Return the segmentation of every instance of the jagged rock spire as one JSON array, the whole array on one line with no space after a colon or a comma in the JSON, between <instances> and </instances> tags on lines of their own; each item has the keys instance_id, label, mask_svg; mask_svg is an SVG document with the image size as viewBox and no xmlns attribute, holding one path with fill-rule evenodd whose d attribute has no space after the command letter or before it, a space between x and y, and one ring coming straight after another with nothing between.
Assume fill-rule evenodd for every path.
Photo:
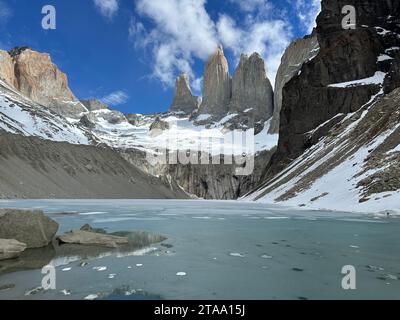
<instances>
[{"instance_id":1,"label":"jagged rock spire","mask_svg":"<svg viewBox=\"0 0 400 320\"><path fill-rule=\"evenodd\" d=\"M266 74L264 59L256 52L249 57L242 53L239 64L232 78L232 96L230 106L230 113L243 112L251 109L251 113L255 121L267 120L273 115L273 91L272 86Z\"/></svg>"},{"instance_id":2,"label":"jagged rock spire","mask_svg":"<svg viewBox=\"0 0 400 320\"><path fill-rule=\"evenodd\" d=\"M193 95L190 86L188 77L186 73L182 73L176 80L174 99L169 111L178 112L182 111L186 113L186 114L190 114L199 107L199 100L200 98Z\"/></svg>"},{"instance_id":3,"label":"jagged rock spire","mask_svg":"<svg viewBox=\"0 0 400 320\"><path fill-rule=\"evenodd\" d=\"M218 46L216 51L209 59L206 66L204 76L204 89L203 100L199 110L199 114L209 114L217 117L226 114L228 111L231 93L231 81L229 71L228 62L224 54L222 46Z\"/></svg>"}]
</instances>

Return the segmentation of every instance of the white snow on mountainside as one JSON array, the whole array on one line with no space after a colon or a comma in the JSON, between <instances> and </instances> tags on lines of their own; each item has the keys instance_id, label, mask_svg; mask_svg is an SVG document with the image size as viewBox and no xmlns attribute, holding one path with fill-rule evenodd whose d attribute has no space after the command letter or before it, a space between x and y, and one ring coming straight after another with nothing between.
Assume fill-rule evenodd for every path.
<instances>
[{"instance_id":1,"label":"white snow on mountainside","mask_svg":"<svg viewBox=\"0 0 400 320\"><path fill-rule=\"evenodd\" d=\"M165 148L172 151L179 150L204 151L212 155L225 154L232 154L237 155L247 152L251 154L264 150L269 150L276 146L278 139L278 135L272 135L268 134L269 126L269 120L266 124L262 132L255 136L253 130L248 130L248 135L244 131L237 132L238 136L233 137L232 131L223 129L223 123L216 125L211 128L207 128L201 125L195 125L189 119L189 117L178 117L172 114L160 119L169 124L169 129L161 131L152 134L150 128L155 119L154 117L146 116L141 116L138 124L135 126L127 122L123 122L115 125L110 123L103 118L99 117L95 127L92 131L95 136L101 141L110 146L124 149L128 148L132 148L145 151L150 149Z\"/></svg>"},{"instance_id":2,"label":"white snow on mountainside","mask_svg":"<svg viewBox=\"0 0 400 320\"><path fill-rule=\"evenodd\" d=\"M377 71L374 75L374 76L364 79L334 84L329 85L329 87L344 88L355 86L366 85L376 84L377 85L382 85L387 74L383 72L379 71Z\"/></svg>"},{"instance_id":3,"label":"white snow on mountainside","mask_svg":"<svg viewBox=\"0 0 400 320\"><path fill-rule=\"evenodd\" d=\"M236 115L229 115L224 119L210 128L195 125L189 120L189 116L183 116L179 114L168 114L161 116L161 120L169 124L169 128L155 134L149 129L158 116L152 115L138 115L138 123L132 126L121 113L121 120L114 123L108 119L109 115L117 112L108 109L82 113L82 115L90 115L90 119L94 119L94 128L89 129L79 124L78 120L63 117L21 95L6 83L0 80L0 128L12 133L38 137L59 142L63 141L73 144L91 144L89 137L93 137L98 143L104 143L111 147L123 149L128 148L153 152L158 149L204 151L213 155L222 154L231 154L238 155L244 153L253 154L263 150L269 150L276 146L278 139L278 135L268 135L269 122L266 123L263 131L255 136L252 130L245 132L239 132L239 136L233 136L232 131L224 130L224 123Z\"/></svg>"},{"instance_id":4,"label":"white snow on mountainside","mask_svg":"<svg viewBox=\"0 0 400 320\"><path fill-rule=\"evenodd\" d=\"M71 124L63 117L42 106L37 104L30 100L25 98L5 83L0 80L0 128L8 132L16 134L21 134L25 136L34 136L49 140L61 142L64 141L73 144L89 144L89 140L85 131L75 125Z\"/></svg>"},{"instance_id":5,"label":"white snow on mountainside","mask_svg":"<svg viewBox=\"0 0 400 320\"><path fill-rule=\"evenodd\" d=\"M324 209L349 212L380 213L400 214L400 191L393 187L391 179L395 178L399 166L400 150L397 137L400 131L399 114L400 90L396 90L388 100L384 97L366 105L357 112L348 116L332 131L275 177L243 200L279 204L307 209Z\"/></svg>"}]
</instances>

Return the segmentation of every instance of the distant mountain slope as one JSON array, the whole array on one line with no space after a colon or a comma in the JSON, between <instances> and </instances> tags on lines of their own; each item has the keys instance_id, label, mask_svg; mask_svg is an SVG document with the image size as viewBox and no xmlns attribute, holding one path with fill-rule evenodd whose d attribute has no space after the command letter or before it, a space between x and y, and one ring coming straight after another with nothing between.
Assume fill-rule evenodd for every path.
<instances>
[{"instance_id":1,"label":"distant mountain slope","mask_svg":"<svg viewBox=\"0 0 400 320\"><path fill-rule=\"evenodd\" d=\"M76 145L64 142L55 142L35 137L25 137L20 135L8 133L0 130L0 198L57 199L90 199L94 198L115 199L153 199L176 198L188 198L187 194L178 187L167 183L156 177L146 174L122 158L120 154L110 148L98 147L86 145Z\"/></svg>"}]
</instances>

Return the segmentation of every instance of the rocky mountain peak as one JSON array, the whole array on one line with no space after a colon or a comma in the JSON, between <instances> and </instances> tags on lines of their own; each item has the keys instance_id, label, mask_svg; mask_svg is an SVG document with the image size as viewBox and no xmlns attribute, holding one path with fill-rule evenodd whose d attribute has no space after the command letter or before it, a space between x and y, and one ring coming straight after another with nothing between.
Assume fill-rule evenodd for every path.
<instances>
[{"instance_id":1,"label":"rocky mountain peak","mask_svg":"<svg viewBox=\"0 0 400 320\"><path fill-rule=\"evenodd\" d=\"M184 112L187 114L191 114L194 110L198 109L200 102L200 98L193 95L190 87L188 75L186 73L182 73L176 80L174 99L170 109L171 112Z\"/></svg>"},{"instance_id":2,"label":"rocky mountain peak","mask_svg":"<svg viewBox=\"0 0 400 320\"><path fill-rule=\"evenodd\" d=\"M35 51L28 47L18 47L13 49L8 53L0 50L0 76L21 93L35 102L43 105L62 115L75 118L79 118L79 114L87 110L78 100L69 88L67 76L52 62L49 54Z\"/></svg>"},{"instance_id":3,"label":"rocky mountain peak","mask_svg":"<svg viewBox=\"0 0 400 320\"><path fill-rule=\"evenodd\" d=\"M10 85L14 87L15 87L16 83L15 84L16 81L14 69L14 62L12 58L7 51L0 50L0 78Z\"/></svg>"},{"instance_id":4,"label":"rocky mountain peak","mask_svg":"<svg viewBox=\"0 0 400 320\"><path fill-rule=\"evenodd\" d=\"M22 46L20 47L16 47L14 48L9 51L8 52L11 57L14 58L21 54L24 51L30 49L28 50L33 50L30 47L26 46Z\"/></svg>"},{"instance_id":5,"label":"rocky mountain peak","mask_svg":"<svg viewBox=\"0 0 400 320\"><path fill-rule=\"evenodd\" d=\"M239 64L232 78L232 95L230 105L230 113L244 112L246 111L252 114L254 120L259 121L263 120L265 121L271 117L273 112L273 91L272 86L266 74L265 63L261 56L257 53L253 53L250 57L242 53Z\"/></svg>"},{"instance_id":6,"label":"rocky mountain peak","mask_svg":"<svg viewBox=\"0 0 400 320\"><path fill-rule=\"evenodd\" d=\"M229 109L229 105L231 93L231 79L230 79L228 62L224 54L223 47L219 45L216 51L209 59L205 67L204 80L204 89L203 100L199 110L199 114L209 114L216 117L226 115Z\"/></svg>"},{"instance_id":7,"label":"rocky mountain peak","mask_svg":"<svg viewBox=\"0 0 400 320\"><path fill-rule=\"evenodd\" d=\"M96 99L92 98L93 99L83 100L79 101L89 110L87 111L105 110L110 108L107 105Z\"/></svg>"}]
</instances>

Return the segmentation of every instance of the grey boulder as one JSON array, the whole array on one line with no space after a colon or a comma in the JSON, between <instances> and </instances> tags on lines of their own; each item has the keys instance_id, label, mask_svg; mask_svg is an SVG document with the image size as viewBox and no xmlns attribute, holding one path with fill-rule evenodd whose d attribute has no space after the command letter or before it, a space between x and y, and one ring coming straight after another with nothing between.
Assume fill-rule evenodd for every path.
<instances>
[{"instance_id":1,"label":"grey boulder","mask_svg":"<svg viewBox=\"0 0 400 320\"><path fill-rule=\"evenodd\" d=\"M58 237L58 239L61 243L70 244L75 244L91 246L100 246L104 247L115 248L119 246L128 244L128 238L93 232L82 230L75 230L77 231L72 231L64 234L64 235Z\"/></svg>"},{"instance_id":2,"label":"grey boulder","mask_svg":"<svg viewBox=\"0 0 400 320\"><path fill-rule=\"evenodd\" d=\"M5 260L18 258L23 251L27 248L27 245L16 240L10 239L0 239L0 261Z\"/></svg>"},{"instance_id":3,"label":"grey boulder","mask_svg":"<svg viewBox=\"0 0 400 320\"><path fill-rule=\"evenodd\" d=\"M39 248L47 246L51 242L59 228L58 223L44 215L43 211L33 211L10 209L0 209L0 239L14 239L27 245L27 248Z\"/></svg>"}]
</instances>

